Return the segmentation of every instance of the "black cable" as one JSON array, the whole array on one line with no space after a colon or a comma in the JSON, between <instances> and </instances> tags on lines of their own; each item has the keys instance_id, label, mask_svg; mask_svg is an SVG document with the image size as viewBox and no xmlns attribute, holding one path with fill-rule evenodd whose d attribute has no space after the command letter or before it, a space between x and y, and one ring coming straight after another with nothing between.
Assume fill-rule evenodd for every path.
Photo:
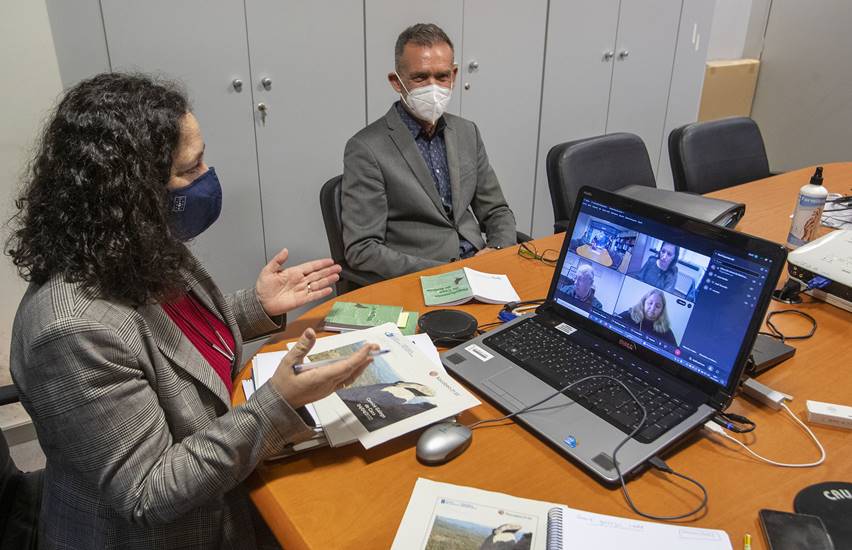
<instances>
[{"instance_id":1,"label":"black cable","mask_svg":"<svg viewBox=\"0 0 852 550\"><path fill-rule=\"evenodd\" d=\"M826 200L827 203L848 203L852 204L852 195L845 195L847 196L836 197L838 198L830 199Z\"/></svg>"},{"instance_id":2,"label":"black cable","mask_svg":"<svg viewBox=\"0 0 852 550\"><path fill-rule=\"evenodd\" d=\"M624 440L618 445L613 453L613 461L621 483L622 491L628 504L634 513L649 519L661 521L667 521L683 519L689 517L698 513L707 506L708 498L708 494L706 489L703 484L692 478L671 469L663 460L656 456L652 457L649 461L653 466L665 473L671 474L686 480L694 484L701 490L703 495L701 503L694 509L682 514L669 516L660 516L647 513L640 511L631 498L627 489L626 483L622 474L615 456L617 451L635 434L631 433L626 440Z\"/></svg>"},{"instance_id":3,"label":"black cable","mask_svg":"<svg viewBox=\"0 0 852 550\"><path fill-rule=\"evenodd\" d=\"M732 432L740 434L752 432L756 426L754 422L744 416L733 413L727 413L723 412L715 415L711 420L715 423Z\"/></svg>"},{"instance_id":4,"label":"black cable","mask_svg":"<svg viewBox=\"0 0 852 550\"><path fill-rule=\"evenodd\" d=\"M691 482L700 488L703 494L702 501L697 508L683 514L671 516L658 516L640 511L636 506L631 498L627 489L625 480L618 463L617 458L618 451L640 431L647 419L647 411L632 391L621 381L611 376L605 375L591 375L570 383L539 401L514 412L499 418L480 420L466 426L471 430L483 424L502 421L512 418L517 415L529 411L578 384L591 379L607 379L620 385L629 395L642 412L642 419L637 425L614 449L612 455L612 460L620 480L622 491L629 506L637 514L643 517L654 520L674 520L683 519L696 514L706 507L708 499L706 488L699 481L674 471L660 459L656 456L650 459L651 464L662 471L676 476Z\"/></svg>"},{"instance_id":5,"label":"black cable","mask_svg":"<svg viewBox=\"0 0 852 550\"><path fill-rule=\"evenodd\" d=\"M547 300L544 298L540 299L537 299L521 301L515 301L506 303L503 308L504 311L511 311L520 306L527 305L537 305L542 304Z\"/></svg>"},{"instance_id":6,"label":"black cable","mask_svg":"<svg viewBox=\"0 0 852 550\"><path fill-rule=\"evenodd\" d=\"M831 284L831 280L823 276L815 275L806 284L792 277L787 280L781 289L772 292L772 299L789 304L798 304L802 302L801 293L817 289L822 289Z\"/></svg>"},{"instance_id":7,"label":"black cable","mask_svg":"<svg viewBox=\"0 0 852 550\"><path fill-rule=\"evenodd\" d=\"M652 465L661 471L681 478L694 484L701 490L703 495L701 503L694 510L682 515L674 516L657 516L644 513L638 510L630 499L625 490L625 494L629 504L634 512L644 517L655 520L674 520L683 519L692 515L696 514L706 507L708 500L708 493L705 486L695 479L675 471L670 468L663 460L654 455L649 461Z\"/></svg>"},{"instance_id":8,"label":"black cable","mask_svg":"<svg viewBox=\"0 0 852 550\"><path fill-rule=\"evenodd\" d=\"M767 316L765 322L770 332L761 331L760 333L778 339L783 343L787 340L801 340L810 338L815 334L818 324L815 318L807 313L793 309L787 309L783 310L778 310L770 312ZM810 331L803 335L785 335L776 327L772 321L773 317L781 314L794 314L809 320L812 324Z\"/></svg>"},{"instance_id":9,"label":"black cable","mask_svg":"<svg viewBox=\"0 0 852 550\"><path fill-rule=\"evenodd\" d=\"M620 381L612 376L604 375L590 375L570 383L537 402L526 406L512 413L497 418L480 420L467 426L468 428L473 429L482 424L497 422L509 419L522 413L527 412L562 393L576 385L591 379L602 378L608 379L616 382L622 386L630 395L637 404L644 410L641 404L629 389ZM644 423L645 417L642 418Z\"/></svg>"}]
</instances>

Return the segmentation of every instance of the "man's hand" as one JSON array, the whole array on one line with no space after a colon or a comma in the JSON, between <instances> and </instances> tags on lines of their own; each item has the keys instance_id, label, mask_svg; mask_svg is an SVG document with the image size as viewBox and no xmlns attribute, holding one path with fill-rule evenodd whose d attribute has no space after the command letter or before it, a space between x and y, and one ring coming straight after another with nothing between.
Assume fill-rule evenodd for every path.
<instances>
[{"instance_id":1,"label":"man's hand","mask_svg":"<svg viewBox=\"0 0 852 550\"><path fill-rule=\"evenodd\" d=\"M288 312L309 302L328 296L332 291L331 287L339 278L339 274L342 268L329 258L311 261L285 269L280 266L288 259L288 251L285 247L260 271L255 289L258 300L266 313L272 317Z\"/></svg>"},{"instance_id":2,"label":"man's hand","mask_svg":"<svg viewBox=\"0 0 852 550\"><path fill-rule=\"evenodd\" d=\"M368 354L372 351L378 351L379 347L374 344L363 345L356 353L337 362L296 374L293 370L293 365L303 362L305 357L313 346L316 340L315 332L310 327L303 332L297 343L281 361L275 373L269 381L293 409L326 397L333 392L354 382L372 361Z\"/></svg>"}]
</instances>

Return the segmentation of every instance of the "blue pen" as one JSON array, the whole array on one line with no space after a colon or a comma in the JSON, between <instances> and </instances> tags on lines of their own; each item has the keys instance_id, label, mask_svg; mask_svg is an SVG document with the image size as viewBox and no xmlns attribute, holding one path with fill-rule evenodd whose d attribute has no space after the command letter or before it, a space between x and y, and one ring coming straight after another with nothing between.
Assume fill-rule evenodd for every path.
<instances>
[{"instance_id":1,"label":"blue pen","mask_svg":"<svg viewBox=\"0 0 852 550\"><path fill-rule=\"evenodd\" d=\"M321 360L307 363L302 363L293 365L294 372L298 374L305 371L321 367L344 360L352 355L347 355L347 356ZM381 349L379 350L369 352L368 357L374 357L391 352L389 349Z\"/></svg>"}]
</instances>

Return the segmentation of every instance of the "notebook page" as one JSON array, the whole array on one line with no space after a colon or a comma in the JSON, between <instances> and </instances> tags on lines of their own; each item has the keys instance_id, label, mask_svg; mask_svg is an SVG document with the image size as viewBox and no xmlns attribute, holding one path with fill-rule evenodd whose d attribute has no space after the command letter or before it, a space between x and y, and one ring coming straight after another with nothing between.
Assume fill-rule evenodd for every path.
<instances>
[{"instance_id":1,"label":"notebook page","mask_svg":"<svg viewBox=\"0 0 852 550\"><path fill-rule=\"evenodd\" d=\"M506 274L494 274L481 272L465 267L464 272L474 297L481 302L500 304L521 300Z\"/></svg>"},{"instance_id":2,"label":"notebook page","mask_svg":"<svg viewBox=\"0 0 852 550\"><path fill-rule=\"evenodd\" d=\"M663 548L671 548L681 550L732 550L730 539L724 531L671 524L657 523L588 512L560 506L562 513L563 550L581 548L612 549L630 548L632 550L657 550Z\"/></svg>"}]
</instances>

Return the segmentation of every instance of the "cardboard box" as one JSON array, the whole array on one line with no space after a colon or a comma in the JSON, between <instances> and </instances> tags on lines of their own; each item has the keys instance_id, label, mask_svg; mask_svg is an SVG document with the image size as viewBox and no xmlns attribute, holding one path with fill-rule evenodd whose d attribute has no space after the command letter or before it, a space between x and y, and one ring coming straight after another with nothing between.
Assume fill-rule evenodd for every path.
<instances>
[{"instance_id":1,"label":"cardboard box","mask_svg":"<svg viewBox=\"0 0 852 550\"><path fill-rule=\"evenodd\" d=\"M739 59L735 60L707 61L704 81L699 112L698 121L707 121L732 116L750 116L758 75L760 62L756 59Z\"/></svg>"}]
</instances>

